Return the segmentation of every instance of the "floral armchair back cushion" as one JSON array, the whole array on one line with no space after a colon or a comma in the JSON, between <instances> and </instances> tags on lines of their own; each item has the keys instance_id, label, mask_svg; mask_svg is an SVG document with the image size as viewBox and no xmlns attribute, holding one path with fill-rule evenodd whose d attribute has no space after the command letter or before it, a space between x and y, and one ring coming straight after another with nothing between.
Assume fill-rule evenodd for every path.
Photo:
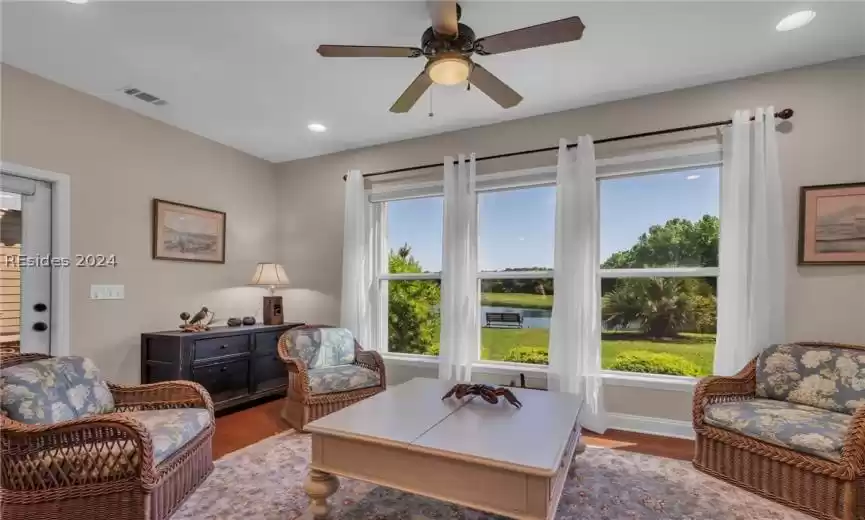
<instances>
[{"instance_id":1,"label":"floral armchair back cushion","mask_svg":"<svg viewBox=\"0 0 865 520\"><path fill-rule=\"evenodd\" d=\"M288 331L288 345L291 356L302 360L310 369L354 364L355 360L355 340L351 332L346 329L338 328L320 327L322 328L309 328L293 329Z\"/></svg>"},{"instance_id":2,"label":"floral armchair back cushion","mask_svg":"<svg viewBox=\"0 0 865 520\"><path fill-rule=\"evenodd\" d=\"M4 413L11 419L28 424L49 424L72 419L113 412L115 407L114 399L106 383L101 377L98 368L87 358L71 356L44 359L4 368L0 372L0 404Z\"/></svg>"},{"instance_id":3,"label":"floral armchair back cushion","mask_svg":"<svg viewBox=\"0 0 865 520\"><path fill-rule=\"evenodd\" d=\"M858 406L865 405L865 351L831 346L813 347L794 343L770 346L757 357L756 394L760 397L791 402L842 413L853 414Z\"/></svg>"}]
</instances>

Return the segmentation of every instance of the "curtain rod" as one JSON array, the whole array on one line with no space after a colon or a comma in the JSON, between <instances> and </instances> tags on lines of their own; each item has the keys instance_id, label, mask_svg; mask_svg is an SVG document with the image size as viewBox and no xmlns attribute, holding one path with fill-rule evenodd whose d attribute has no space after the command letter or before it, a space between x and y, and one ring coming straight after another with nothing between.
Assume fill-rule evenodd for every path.
<instances>
[{"instance_id":1,"label":"curtain rod","mask_svg":"<svg viewBox=\"0 0 865 520\"><path fill-rule=\"evenodd\" d=\"M595 140L594 144L600 144L642 138L688 131L728 125L732 124L732 119L672 128ZM512 157L558 150L558 146L548 147L511 152L476 158L476 162ZM444 162L437 162L365 174L362 176L365 178L421 170L441 166ZM793 117L794 113L793 109L787 108L773 114L776 118L787 120ZM576 143L567 145L568 149L577 147ZM344 175L343 181L348 177ZM749 120L754 121L753 116Z\"/></svg>"}]
</instances>

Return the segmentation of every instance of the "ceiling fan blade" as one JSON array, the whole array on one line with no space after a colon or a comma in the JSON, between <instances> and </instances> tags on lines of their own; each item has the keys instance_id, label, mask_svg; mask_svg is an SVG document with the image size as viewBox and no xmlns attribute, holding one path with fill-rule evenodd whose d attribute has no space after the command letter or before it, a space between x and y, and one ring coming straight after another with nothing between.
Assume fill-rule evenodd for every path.
<instances>
[{"instance_id":1,"label":"ceiling fan blade","mask_svg":"<svg viewBox=\"0 0 865 520\"><path fill-rule=\"evenodd\" d=\"M326 45L320 45L316 51L323 57L389 57L412 58L418 57L422 55L422 50L415 47L377 46Z\"/></svg>"},{"instance_id":2,"label":"ceiling fan blade","mask_svg":"<svg viewBox=\"0 0 865 520\"><path fill-rule=\"evenodd\" d=\"M474 85L497 103L504 108L510 108L518 104L523 100L522 96L512 89L498 78L481 66L474 62L469 78L469 82Z\"/></svg>"},{"instance_id":3,"label":"ceiling fan blade","mask_svg":"<svg viewBox=\"0 0 865 520\"><path fill-rule=\"evenodd\" d=\"M493 35L478 39L475 44L475 50L478 54L485 55L497 54L519 50L579 40L582 36L585 27L581 20L578 16L572 17Z\"/></svg>"},{"instance_id":4,"label":"ceiling fan blade","mask_svg":"<svg viewBox=\"0 0 865 520\"><path fill-rule=\"evenodd\" d=\"M414 80L391 107L390 111L396 113L405 113L409 111L432 84L432 80L424 69Z\"/></svg>"},{"instance_id":5,"label":"ceiling fan blade","mask_svg":"<svg viewBox=\"0 0 865 520\"><path fill-rule=\"evenodd\" d=\"M456 0L427 0L427 7L432 22L432 26L435 32L441 35L458 36L458 23L457 4Z\"/></svg>"}]
</instances>

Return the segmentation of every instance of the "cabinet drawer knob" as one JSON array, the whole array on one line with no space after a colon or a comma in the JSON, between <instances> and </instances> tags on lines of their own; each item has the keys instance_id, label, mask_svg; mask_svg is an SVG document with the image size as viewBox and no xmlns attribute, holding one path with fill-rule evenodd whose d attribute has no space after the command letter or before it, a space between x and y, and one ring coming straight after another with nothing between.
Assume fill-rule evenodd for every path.
<instances>
[{"instance_id":1,"label":"cabinet drawer knob","mask_svg":"<svg viewBox=\"0 0 865 520\"><path fill-rule=\"evenodd\" d=\"M220 372L224 372L227 371L228 367L224 366L220 368Z\"/></svg>"},{"instance_id":2,"label":"cabinet drawer knob","mask_svg":"<svg viewBox=\"0 0 865 520\"><path fill-rule=\"evenodd\" d=\"M220 347L220 349L225 349L229 346L226 344L222 344Z\"/></svg>"}]
</instances>

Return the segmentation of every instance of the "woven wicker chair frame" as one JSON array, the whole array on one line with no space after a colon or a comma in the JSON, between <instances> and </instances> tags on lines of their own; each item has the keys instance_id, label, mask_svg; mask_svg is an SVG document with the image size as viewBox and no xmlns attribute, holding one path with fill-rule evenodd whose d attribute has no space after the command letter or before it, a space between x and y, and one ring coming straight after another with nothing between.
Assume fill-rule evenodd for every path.
<instances>
[{"instance_id":1,"label":"woven wicker chair frame","mask_svg":"<svg viewBox=\"0 0 865 520\"><path fill-rule=\"evenodd\" d=\"M384 363L380 353L363 349L355 339L356 360L354 364L374 371L379 374L380 384L373 387L323 394L312 394L309 384L308 369L302 359L290 357L287 341L289 332L305 329L326 328L322 325L309 325L292 329L281 336L278 345L278 354L287 367L288 378L287 393L282 412L282 418L293 428L298 431L303 431L308 423L386 390L386 375Z\"/></svg>"},{"instance_id":2,"label":"woven wicker chair frame","mask_svg":"<svg viewBox=\"0 0 865 520\"><path fill-rule=\"evenodd\" d=\"M756 357L734 377L705 377L696 387L693 402L693 424L696 435L696 449L693 464L699 470L772 500L825 520L865 520L865 406L859 407L854 414L844 442L840 461L835 462L802 453L709 425L704 422L704 410L708 404L750 400L756 398ZM865 346L832 343L802 342L796 344L812 348L829 347L865 350Z\"/></svg>"},{"instance_id":3,"label":"woven wicker chair frame","mask_svg":"<svg viewBox=\"0 0 865 520\"><path fill-rule=\"evenodd\" d=\"M0 414L0 454L2 461L0 472L0 509L5 520L107 519L116 520L161 520L170 517L213 469L211 440L214 432L213 425L205 429L182 448L155 466L152 441L145 425L122 412L194 407L207 409L213 418L213 404L207 391L197 383L176 381L134 386L109 385L116 403L116 412L45 425L24 424ZM0 356L0 366L5 367L48 357L43 355L13 353Z\"/></svg>"}]
</instances>

